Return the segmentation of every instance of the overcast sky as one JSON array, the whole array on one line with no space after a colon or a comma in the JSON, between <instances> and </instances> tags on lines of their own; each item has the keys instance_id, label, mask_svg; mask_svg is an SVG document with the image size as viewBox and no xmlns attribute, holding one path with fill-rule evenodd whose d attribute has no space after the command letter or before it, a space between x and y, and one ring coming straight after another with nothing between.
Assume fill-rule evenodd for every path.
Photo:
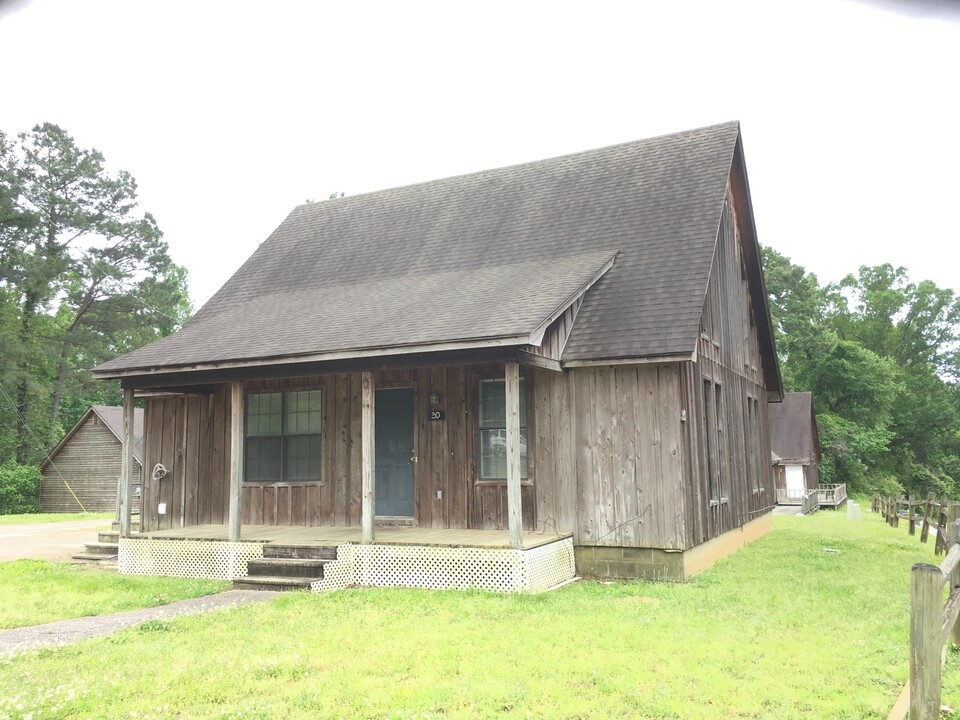
<instances>
[{"instance_id":1,"label":"overcast sky","mask_svg":"<svg viewBox=\"0 0 960 720\"><path fill-rule=\"evenodd\" d=\"M139 182L141 205L156 216L177 262L186 266L196 307L200 307L298 203L342 191L349 195L598 147L734 119L741 121L759 239L830 282L866 263L906 265L912 277L960 290L957 266L960 150L960 4L951 1L811 0L804 2L592 2L292 3L0 0L0 40L5 62L0 128L10 135L44 121L59 123L83 146L102 150L111 169L128 169Z\"/></svg>"}]
</instances>

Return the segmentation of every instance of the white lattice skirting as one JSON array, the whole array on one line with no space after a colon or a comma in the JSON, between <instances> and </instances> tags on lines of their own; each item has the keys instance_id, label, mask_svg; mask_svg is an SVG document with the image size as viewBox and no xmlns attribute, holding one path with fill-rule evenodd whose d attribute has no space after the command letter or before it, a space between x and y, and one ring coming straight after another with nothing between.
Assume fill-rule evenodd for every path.
<instances>
[{"instance_id":1,"label":"white lattice skirting","mask_svg":"<svg viewBox=\"0 0 960 720\"><path fill-rule=\"evenodd\" d=\"M255 542L201 541L172 539L120 538L118 553L118 571L123 574L144 575L158 575L180 577L230 580L248 575L247 564L249 560L263 558L263 543Z\"/></svg>"},{"instance_id":2,"label":"white lattice skirting","mask_svg":"<svg viewBox=\"0 0 960 720\"><path fill-rule=\"evenodd\" d=\"M318 592L354 586L369 587L412 587L432 589L479 589L500 592L539 592L575 577L573 541L568 538L530 549L522 550L492 548L346 544L339 546L337 560L326 565L323 579L312 584L311 589Z\"/></svg>"}]
</instances>

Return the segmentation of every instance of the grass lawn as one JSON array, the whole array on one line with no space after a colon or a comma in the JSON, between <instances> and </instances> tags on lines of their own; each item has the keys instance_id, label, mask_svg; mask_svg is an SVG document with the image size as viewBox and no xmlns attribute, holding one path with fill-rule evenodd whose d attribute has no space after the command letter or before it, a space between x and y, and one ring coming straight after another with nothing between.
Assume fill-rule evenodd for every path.
<instances>
[{"instance_id":1,"label":"grass lawn","mask_svg":"<svg viewBox=\"0 0 960 720\"><path fill-rule=\"evenodd\" d=\"M775 531L685 584L580 582L546 595L522 596L404 590L350 590L320 595L290 594L272 603L142 625L107 638L58 649L40 650L0 661L0 717L108 718L474 718L885 718L908 675L909 569L912 562L933 560L932 548L867 514L861 523L847 522L843 513L822 512L808 518L775 517ZM957 706L956 668L951 654L945 702Z\"/></svg>"},{"instance_id":2,"label":"grass lawn","mask_svg":"<svg viewBox=\"0 0 960 720\"><path fill-rule=\"evenodd\" d=\"M90 520L111 520L114 516L113 512L105 513L49 513L6 515L0 515L0 526L7 525L77 521Z\"/></svg>"},{"instance_id":3,"label":"grass lawn","mask_svg":"<svg viewBox=\"0 0 960 720\"><path fill-rule=\"evenodd\" d=\"M0 629L41 624L67 618L88 616L165 604L178 600L206 595L227 588L228 583L214 581L165 578L122 576L93 567L53 563L37 560L20 560L0 563Z\"/></svg>"}]
</instances>

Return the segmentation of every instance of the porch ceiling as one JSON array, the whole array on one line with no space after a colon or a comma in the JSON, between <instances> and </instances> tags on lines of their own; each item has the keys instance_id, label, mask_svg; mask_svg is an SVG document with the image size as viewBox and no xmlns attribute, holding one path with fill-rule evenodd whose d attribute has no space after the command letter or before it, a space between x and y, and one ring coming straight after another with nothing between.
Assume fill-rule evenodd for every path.
<instances>
[{"instance_id":1,"label":"porch ceiling","mask_svg":"<svg viewBox=\"0 0 960 720\"><path fill-rule=\"evenodd\" d=\"M375 544L445 547L511 548L508 531L492 530L444 529L395 526L381 526L376 528ZM254 525L242 525L240 536L241 540L273 543L285 545L318 546L334 546L347 543L361 543L361 527L321 527ZM199 525L195 526L142 533L140 537L174 539L203 540L228 540L228 525ZM535 548L571 536L568 532L564 534L547 533L541 534L527 532L522 535L523 549Z\"/></svg>"}]
</instances>

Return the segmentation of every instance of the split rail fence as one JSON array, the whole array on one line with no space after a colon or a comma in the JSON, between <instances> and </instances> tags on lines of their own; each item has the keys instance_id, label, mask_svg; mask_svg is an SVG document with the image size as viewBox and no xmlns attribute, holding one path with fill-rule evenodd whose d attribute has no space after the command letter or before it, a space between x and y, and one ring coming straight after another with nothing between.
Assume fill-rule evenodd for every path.
<instances>
[{"instance_id":1,"label":"split rail fence","mask_svg":"<svg viewBox=\"0 0 960 720\"><path fill-rule=\"evenodd\" d=\"M891 527L899 527L900 519L905 519L908 524L908 531L911 536L916 535L917 526L920 525L920 541L927 544L931 526L935 528L935 555L942 555L945 551L947 540L947 528L950 518L960 518L960 504L944 498L939 502L934 493L929 493L925 501L913 497L890 497L874 494L871 510L876 513L880 513Z\"/></svg>"}]
</instances>

